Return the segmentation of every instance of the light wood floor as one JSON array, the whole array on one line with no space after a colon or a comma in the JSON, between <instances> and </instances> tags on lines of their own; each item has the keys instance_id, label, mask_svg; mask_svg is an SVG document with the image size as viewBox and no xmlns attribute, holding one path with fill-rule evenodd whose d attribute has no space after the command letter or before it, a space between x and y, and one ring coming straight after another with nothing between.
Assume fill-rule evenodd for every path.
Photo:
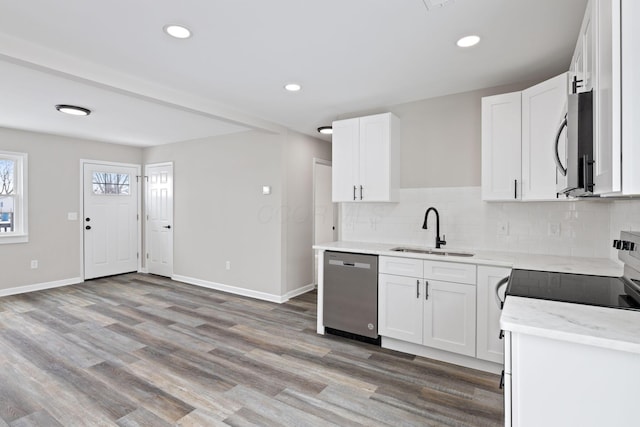
<instances>
[{"instance_id":1,"label":"light wood floor","mask_svg":"<svg viewBox=\"0 0 640 427\"><path fill-rule=\"evenodd\" d=\"M46 291L0 298L0 426L155 426L316 426L327 425L350 426L501 426L502 398L497 376L387 350L338 337L315 334L316 295L312 292L280 305L204 289L153 276L129 274Z\"/></svg>"}]
</instances>

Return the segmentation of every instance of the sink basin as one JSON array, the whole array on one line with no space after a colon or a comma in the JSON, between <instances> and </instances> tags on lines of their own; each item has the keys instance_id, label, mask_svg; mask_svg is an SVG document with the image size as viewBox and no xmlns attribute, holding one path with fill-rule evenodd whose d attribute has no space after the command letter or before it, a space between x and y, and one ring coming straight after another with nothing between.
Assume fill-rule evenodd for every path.
<instances>
[{"instance_id":1,"label":"sink basin","mask_svg":"<svg viewBox=\"0 0 640 427\"><path fill-rule=\"evenodd\" d=\"M473 253L459 252L451 251L447 251L432 249L420 249L404 247L397 247L390 250L395 252L414 253L433 255L448 256L467 257L471 257L475 255Z\"/></svg>"}]
</instances>

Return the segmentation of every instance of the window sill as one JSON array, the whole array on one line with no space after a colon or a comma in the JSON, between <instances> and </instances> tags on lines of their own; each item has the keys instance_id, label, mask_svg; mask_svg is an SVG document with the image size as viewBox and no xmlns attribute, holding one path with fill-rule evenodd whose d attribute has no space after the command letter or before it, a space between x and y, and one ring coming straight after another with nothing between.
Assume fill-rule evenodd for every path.
<instances>
[{"instance_id":1,"label":"window sill","mask_svg":"<svg viewBox=\"0 0 640 427\"><path fill-rule=\"evenodd\" d=\"M0 245L5 244L9 244L24 243L28 242L28 235L26 234L12 234L10 235L0 235Z\"/></svg>"}]
</instances>

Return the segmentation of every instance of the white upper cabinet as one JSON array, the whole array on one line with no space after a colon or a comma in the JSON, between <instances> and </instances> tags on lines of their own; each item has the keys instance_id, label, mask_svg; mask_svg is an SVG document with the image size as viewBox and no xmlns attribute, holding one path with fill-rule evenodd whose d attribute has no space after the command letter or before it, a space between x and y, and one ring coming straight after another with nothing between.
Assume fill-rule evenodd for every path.
<instances>
[{"instance_id":1,"label":"white upper cabinet","mask_svg":"<svg viewBox=\"0 0 640 427\"><path fill-rule=\"evenodd\" d=\"M482 98L482 200L518 200L520 193L517 186L521 175L521 92L505 94Z\"/></svg>"},{"instance_id":2,"label":"white upper cabinet","mask_svg":"<svg viewBox=\"0 0 640 427\"><path fill-rule=\"evenodd\" d=\"M390 202L397 201L399 182L399 151L400 129L399 119L391 113L386 113L364 117L337 121L333 122L332 152L333 174L333 202Z\"/></svg>"},{"instance_id":3,"label":"white upper cabinet","mask_svg":"<svg viewBox=\"0 0 640 427\"><path fill-rule=\"evenodd\" d=\"M640 19L640 3L636 0L592 0L588 3L573 61L579 61L580 55L584 56L583 63L585 67L592 67L591 77L586 79L586 90L590 89L588 85L591 80L594 93L594 193L602 195L640 195L640 169L635 164L640 155L640 55L638 47L640 40L640 33L637 23ZM579 87L578 92L584 89Z\"/></svg>"},{"instance_id":4,"label":"white upper cabinet","mask_svg":"<svg viewBox=\"0 0 640 427\"><path fill-rule=\"evenodd\" d=\"M527 89L522 92L522 164L521 195L522 200L545 200L556 199L556 166L553 158L557 133L564 118L566 110L568 87L568 74L564 73L558 76Z\"/></svg>"},{"instance_id":5,"label":"white upper cabinet","mask_svg":"<svg viewBox=\"0 0 640 427\"><path fill-rule=\"evenodd\" d=\"M554 157L556 135L564 117L566 109L568 85L568 74L564 73L523 91L482 98L482 199L489 201L520 200L556 200L556 167Z\"/></svg>"}]
</instances>

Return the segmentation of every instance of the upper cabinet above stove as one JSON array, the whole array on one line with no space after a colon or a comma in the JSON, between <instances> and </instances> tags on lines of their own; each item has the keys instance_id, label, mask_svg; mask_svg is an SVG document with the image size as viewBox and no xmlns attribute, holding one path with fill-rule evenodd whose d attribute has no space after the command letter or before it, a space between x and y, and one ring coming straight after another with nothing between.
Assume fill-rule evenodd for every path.
<instances>
[{"instance_id":1,"label":"upper cabinet above stove","mask_svg":"<svg viewBox=\"0 0 640 427\"><path fill-rule=\"evenodd\" d=\"M640 170L637 166L637 161L640 157L640 48L640 27L636 24L640 19L640 3L636 0L589 0L578 41L571 64L571 79L576 78L578 84L576 88L577 93L594 89L594 193L602 195L640 195Z\"/></svg>"},{"instance_id":2,"label":"upper cabinet above stove","mask_svg":"<svg viewBox=\"0 0 640 427\"><path fill-rule=\"evenodd\" d=\"M336 121L333 122L332 151L332 202L397 202L400 173L400 120L391 113L384 113L370 116Z\"/></svg>"}]
</instances>

